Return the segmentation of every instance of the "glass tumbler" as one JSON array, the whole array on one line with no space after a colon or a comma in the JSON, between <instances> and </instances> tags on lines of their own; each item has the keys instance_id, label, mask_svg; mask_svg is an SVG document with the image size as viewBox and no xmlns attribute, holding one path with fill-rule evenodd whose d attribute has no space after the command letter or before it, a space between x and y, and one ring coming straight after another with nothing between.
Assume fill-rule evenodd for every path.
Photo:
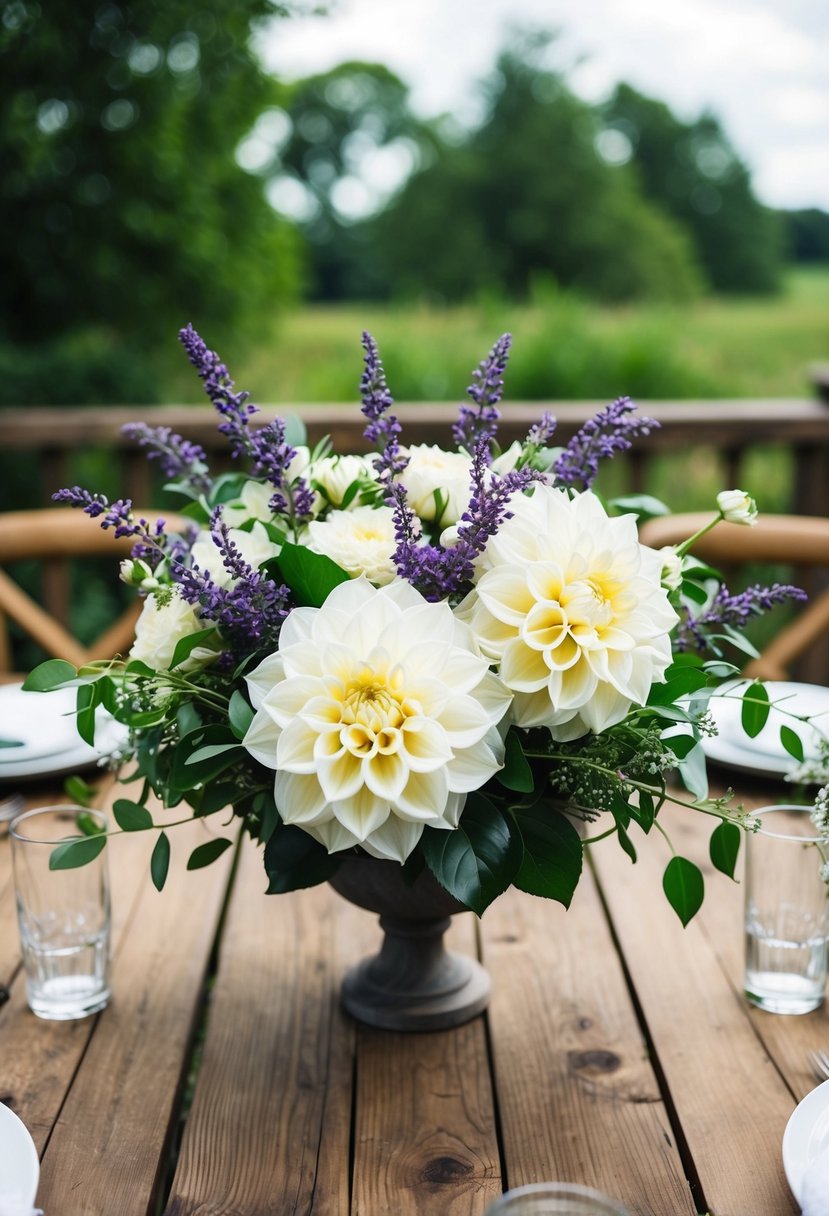
<instances>
[{"instance_id":1,"label":"glass tumbler","mask_svg":"<svg viewBox=\"0 0 829 1216\"><path fill-rule=\"evenodd\" d=\"M18 920L29 1007L39 1017L54 1020L80 1019L105 1007L110 995L110 897L105 848L83 867L50 870L49 859L56 847L71 838L94 839L94 832L107 829L107 819L101 812L76 806L54 806L27 812L13 820L10 830Z\"/></svg>"},{"instance_id":2,"label":"glass tumbler","mask_svg":"<svg viewBox=\"0 0 829 1216\"><path fill-rule=\"evenodd\" d=\"M629 1216L618 1201L593 1189L573 1183L553 1182L541 1182L520 1187L507 1192L486 1209L485 1216Z\"/></svg>"}]
</instances>

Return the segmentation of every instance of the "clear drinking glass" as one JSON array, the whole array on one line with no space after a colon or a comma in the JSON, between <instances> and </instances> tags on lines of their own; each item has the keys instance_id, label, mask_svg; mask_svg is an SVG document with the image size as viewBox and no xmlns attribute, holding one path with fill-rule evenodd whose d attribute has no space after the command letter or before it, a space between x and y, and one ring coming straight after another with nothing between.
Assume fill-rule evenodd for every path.
<instances>
[{"instance_id":1,"label":"clear drinking glass","mask_svg":"<svg viewBox=\"0 0 829 1216\"><path fill-rule=\"evenodd\" d=\"M541 1182L520 1187L507 1192L486 1209L485 1216L628 1216L626 1211L617 1200L590 1188L573 1183L551 1182Z\"/></svg>"},{"instance_id":2,"label":"clear drinking glass","mask_svg":"<svg viewBox=\"0 0 829 1216\"><path fill-rule=\"evenodd\" d=\"M49 858L56 846L70 838L88 835L79 827L79 816L86 816L86 824L105 829L108 821L101 812L76 806L56 806L30 811L16 818L10 826L17 908L29 1008L40 1017L57 1021L84 1017L105 1007L110 995L109 969L110 955L110 898L105 849L89 863L79 868L49 870Z\"/></svg>"},{"instance_id":3,"label":"clear drinking glass","mask_svg":"<svg viewBox=\"0 0 829 1216\"><path fill-rule=\"evenodd\" d=\"M745 996L750 1002L771 1013L802 1014L817 1008L824 1000L827 975L827 939L829 935L829 887L820 874L827 848L810 819L811 807L784 804L759 808L760 829L748 837L746 844L745 897Z\"/></svg>"}]
</instances>

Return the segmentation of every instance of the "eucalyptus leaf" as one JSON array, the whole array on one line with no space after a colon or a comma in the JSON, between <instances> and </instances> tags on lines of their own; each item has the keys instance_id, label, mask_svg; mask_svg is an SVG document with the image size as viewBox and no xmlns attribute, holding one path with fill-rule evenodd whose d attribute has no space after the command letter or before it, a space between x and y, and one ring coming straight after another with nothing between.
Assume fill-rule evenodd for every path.
<instances>
[{"instance_id":1,"label":"eucalyptus leaf","mask_svg":"<svg viewBox=\"0 0 829 1216\"><path fill-rule=\"evenodd\" d=\"M95 710L98 703L98 692L94 683L77 687L77 706L76 725L78 733L84 742L94 747L95 731Z\"/></svg>"},{"instance_id":2,"label":"eucalyptus leaf","mask_svg":"<svg viewBox=\"0 0 829 1216\"><path fill-rule=\"evenodd\" d=\"M165 884L169 868L170 858L170 844L166 833L162 831L159 836L152 853L150 867L152 881L158 892L162 891Z\"/></svg>"},{"instance_id":3,"label":"eucalyptus leaf","mask_svg":"<svg viewBox=\"0 0 829 1216\"><path fill-rule=\"evenodd\" d=\"M782 745L786 752L799 762L803 762L804 758L804 750L803 743L799 735L790 726L783 724L780 729L780 740Z\"/></svg>"},{"instance_id":4,"label":"eucalyptus leaf","mask_svg":"<svg viewBox=\"0 0 829 1216\"><path fill-rule=\"evenodd\" d=\"M741 830L736 824L723 820L713 831L709 844L709 852L712 863L720 871L729 877L733 878L741 841Z\"/></svg>"},{"instance_id":5,"label":"eucalyptus leaf","mask_svg":"<svg viewBox=\"0 0 829 1216\"><path fill-rule=\"evenodd\" d=\"M759 682L754 682L744 691L741 701L741 724L747 735L752 738L756 737L764 727L768 719L770 710L770 703L768 693L764 685Z\"/></svg>"},{"instance_id":6,"label":"eucalyptus leaf","mask_svg":"<svg viewBox=\"0 0 829 1216\"><path fill-rule=\"evenodd\" d=\"M62 687L77 677L77 670L73 665L62 659L50 659L37 666L25 679L22 686L24 691L49 691Z\"/></svg>"},{"instance_id":7,"label":"eucalyptus leaf","mask_svg":"<svg viewBox=\"0 0 829 1216\"><path fill-rule=\"evenodd\" d=\"M105 832L95 835L72 838L62 842L53 849L49 856L49 869L53 871L66 869L79 868L92 862L102 851L106 844L107 837Z\"/></svg>"},{"instance_id":8,"label":"eucalyptus leaf","mask_svg":"<svg viewBox=\"0 0 829 1216\"><path fill-rule=\"evenodd\" d=\"M254 717L255 712L240 689L235 689L230 699L228 710L228 715L231 728L234 734L239 740L243 739Z\"/></svg>"},{"instance_id":9,"label":"eucalyptus leaf","mask_svg":"<svg viewBox=\"0 0 829 1216\"><path fill-rule=\"evenodd\" d=\"M231 847L233 842L227 838L215 838L195 848L188 859L186 869L191 870L199 869L211 864L219 858L227 849Z\"/></svg>"},{"instance_id":10,"label":"eucalyptus leaf","mask_svg":"<svg viewBox=\"0 0 829 1216\"><path fill-rule=\"evenodd\" d=\"M113 814L118 825L123 831L128 832L143 830L154 827L151 813L143 805L124 799L114 801L113 808Z\"/></svg>"},{"instance_id":11,"label":"eucalyptus leaf","mask_svg":"<svg viewBox=\"0 0 829 1216\"><path fill-rule=\"evenodd\" d=\"M199 630L180 639L176 645L170 663L170 670L174 670L187 660L195 649L211 638L215 639L215 629L211 627Z\"/></svg>"}]
</instances>

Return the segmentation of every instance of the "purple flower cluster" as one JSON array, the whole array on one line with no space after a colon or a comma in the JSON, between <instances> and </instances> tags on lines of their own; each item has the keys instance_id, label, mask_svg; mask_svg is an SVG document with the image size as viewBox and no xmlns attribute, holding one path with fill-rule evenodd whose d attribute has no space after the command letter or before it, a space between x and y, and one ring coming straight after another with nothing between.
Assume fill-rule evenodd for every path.
<instances>
[{"instance_id":1,"label":"purple flower cluster","mask_svg":"<svg viewBox=\"0 0 829 1216\"><path fill-rule=\"evenodd\" d=\"M76 486L59 490L52 495L54 501L80 508L93 519L98 518L103 530L114 529L115 538L133 537L137 539L132 551L133 556L144 560L154 567L169 551L169 540L164 531L164 520L158 519L153 526L144 518L136 519L132 513L132 502L128 499L119 499L110 503L106 495L99 493L92 493Z\"/></svg>"},{"instance_id":2,"label":"purple flower cluster","mask_svg":"<svg viewBox=\"0 0 829 1216\"><path fill-rule=\"evenodd\" d=\"M545 411L539 422L533 425L528 432L526 443L535 448L548 446L553 438L557 426L556 419L549 411Z\"/></svg>"},{"instance_id":3,"label":"purple flower cluster","mask_svg":"<svg viewBox=\"0 0 829 1216\"><path fill-rule=\"evenodd\" d=\"M473 383L466 389L475 404L475 408L465 405L460 407L458 420L452 428L453 437L457 445L465 448L471 453L476 450L481 440L491 441L495 438L500 412L496 407L503 394L503 376L507 363L512 339L510 333L505 333L496 342L485 359L473 373Z\"/></svg>"},{"instance_id":4,"label":"purple flower cluster","mask_svg":"<svg viewBox=\"0 0 829 1216\"><path fill-rule=\"evenodd\" d=\"M208 348L192 325L188 325L179 331L179 338L191 363L202 381L206 392L217 411L225 420L217 429L228 437L233 455L237 457L251 453L252 442L248 424L250 415L257 412L257 406L248 403L250 394L244 391L235 394L233 381L217 353Z\"/></svg>"},{"instance_id":5,"label":"purple flower cluster","mask_svg":"<svg viewBox=\"0 0 829 1216\"><path fill-rule=\"evenodd\" d=\"M693 617L686 607L686 618L680 622L677 633L676 645L678 650L687 650L691 645L702 651L708 648L710 632L727 627L743 629L751 617L759 615L779 604L791 601L805 601L808 597L803 590L795 586L774 583L770 588L756 585L733 595L724 584L720 587L714 600L707 610Z\"/></svg>"},{"instance_id":6,"label":"purple flower cluster","mask_svg":"<svg viewBox=\"0 0 829 1216\"><path fill-rule=\"evenodd\" d=\"M189 567L181 563L172 563L170 573L184 600L198 607L201 619L217 622L232 650L240 656L268 645L276 646L282 622L294 606L291 590L286 585L276 583L248 564L230 537L228 528L221 518L221 512L218 508L211 518L211 535L222 557L223 564L235 581L227 587L217 586L208 573L195 566Z\"/></svg>"},{"instance_id":7,"label":"purple flower cluster","mask_svg":"<svg viewBox=\"0 0 829 1216\"><path fill-rule=\"evenodd\" d=\"M376 340L365 330L362 335L362 343L364 351L364 369L360 384L362 412L368 420L364 433L365 439L379 449L374 464L383 485L388 488L393 478L406 468L407 459L400 451L399 439L401 426L397 417L388 412L394 401L387 384Z\"/></svg>"},{"instance_id":8,"label":"purple flower cluster","mask_svg":"<svg viewBox=\"0 0 829 1216\"><path fill-rule=\"evenodd\" d=\"M165 475L168 479L186 483L196 495L209 494L212 487L212 480L208 472L206 455L201 446L186 440L168 427L151 427L143 422L126 424L122 429L122 433L146 450L148 458L158 460Z\"/></svg>"},{"instance_id":9,"label":"purple flower cluster","mask_svg":"<svg viewBox=\"0 0 829 1216\"><path fill-rule=\"evenodd\" d=\"M597 475L600 461L614 456L629 449L634 438L647 434L659 425L655 419L632 417L636 407L628 397L620 397L582 426L569 442L552 466L557 485L572 487L581 482L581 488L586 489L591 486Z\"/></svg>"}]
</instances>

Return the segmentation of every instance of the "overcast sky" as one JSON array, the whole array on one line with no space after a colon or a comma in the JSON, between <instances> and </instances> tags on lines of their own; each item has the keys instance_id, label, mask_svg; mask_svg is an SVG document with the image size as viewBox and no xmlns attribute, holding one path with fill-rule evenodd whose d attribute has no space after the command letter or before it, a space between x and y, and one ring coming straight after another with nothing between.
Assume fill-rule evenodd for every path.
<instances>
[{"instance_id":1,"label":"overcast sky","mask_svg":"<svg viewBox=\"0 0 829 1216\"><path fill-rule=\"evenodd\" d=\"M643 92L667 102L681 118L694 118L706 107L718 115L737 151L752 171L756 193L770 206L829 208L829 4L824 0L329 0L329 15L276 21L259 45L268 68L291 80L353 58L385 63L411 86L413 107L423 116L449 111L470 117L475 113L475 82L488 71L511 23L561 30L554 61L568 68L571 87L588 100L600 100L623 78Z\"/></svg>"}]
</instances>

